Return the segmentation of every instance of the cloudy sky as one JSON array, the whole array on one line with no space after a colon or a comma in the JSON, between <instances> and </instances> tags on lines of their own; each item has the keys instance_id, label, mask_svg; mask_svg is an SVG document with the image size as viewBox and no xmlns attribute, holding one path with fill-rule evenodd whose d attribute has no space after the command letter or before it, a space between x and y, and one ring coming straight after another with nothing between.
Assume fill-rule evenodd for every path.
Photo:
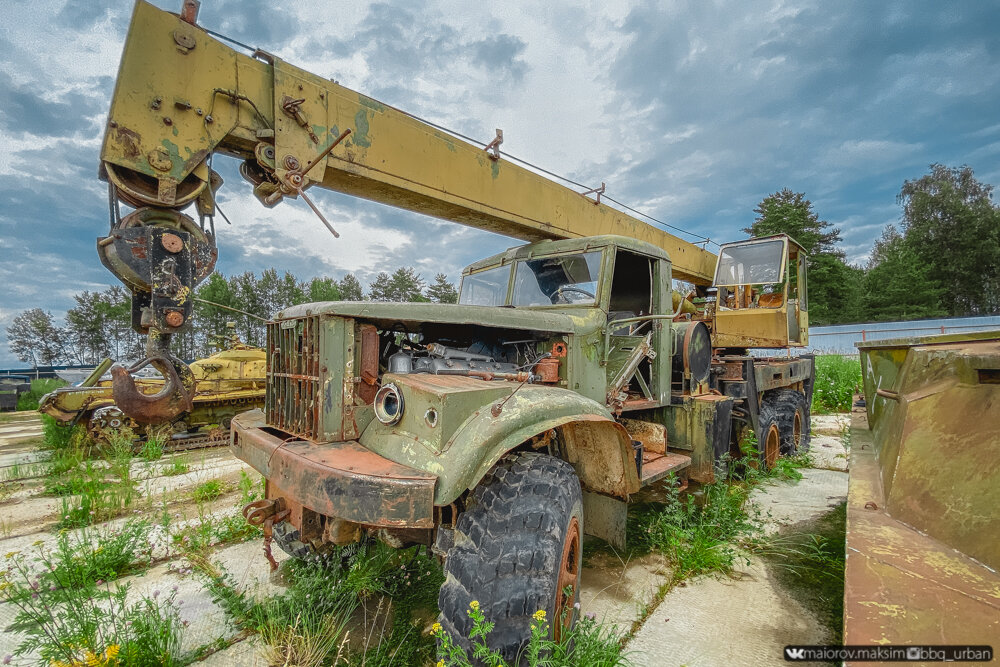
<instances>
[{"instance_id":1,"label":"cloudy sky","mask_svg":"<svg viewBox=\"0 0 1000 667\"><path fill-rule=\"evenodd\" d=\"M720 241L740 239L760 199L784 187L807 193L820 217L841 227L848 258L862 264L883 226L900 218L895 196L904 179L922 176L931 162L972 166L980 179L1000 186L1000 5L994 2L954 3L874 0L738 2L579 2L412 0L394 3L237 0L203 0L199 23L393 105L487 142L502 127L507 152L591 185L606 182L611 196L685 229ZM39 305L61 319L77 291L104 288L115 280L98 262L93 240L107 229L106 186L97 179L99 143L132 3L128 0L5 0L0 29L0 367L15 365L3 331L19 311ZM456 280L463 265L515 244L509 239L315 189L315 199L343 236L335 241L299 200L268 211L258 205L230 159L214 162L226 180L220 204L235 225L220 229L220 269L224 274L275 267L305 277L356 272L364 283L380 270L411 264L427 279L442 270ZM155 0L156 5L176 12L181 0Z\"/></svg>"}]
</instances>

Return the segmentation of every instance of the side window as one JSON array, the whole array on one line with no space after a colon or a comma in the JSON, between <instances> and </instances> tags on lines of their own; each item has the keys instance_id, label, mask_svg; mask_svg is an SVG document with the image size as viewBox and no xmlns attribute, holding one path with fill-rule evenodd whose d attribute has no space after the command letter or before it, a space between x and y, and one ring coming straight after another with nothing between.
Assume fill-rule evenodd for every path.
<instances>
[{"instance_id":1,"label":"side window","mask_svg":"<svg viewBox=\"0 0 1000 667\"><path fill-rule=\"evenodd\" d=\"M623 250L618 250L615 261L609 308L609 318L613 320L651 314L653 310L653 292L654 259Z\"/></svg>"}]
</instances>

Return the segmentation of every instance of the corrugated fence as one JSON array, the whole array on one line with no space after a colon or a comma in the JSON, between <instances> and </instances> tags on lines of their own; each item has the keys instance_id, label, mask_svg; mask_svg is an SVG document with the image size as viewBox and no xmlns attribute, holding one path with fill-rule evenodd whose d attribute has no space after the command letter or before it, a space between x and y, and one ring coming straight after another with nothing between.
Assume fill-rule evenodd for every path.
<instances>
[{"instance_id":1,"label":"corrugated fence","mask_svg":"<svg viewBox=\"0 0 1000 667\"><path fill-rule=\"evenodd\" d=\"M1000 330L1000 315L975 317L931 319L896 322L883 322L809 327L809 347L807 351L832 354L857 354L855 343L865 341L922 336L945 333L975 332L993 329Z\"/></svg>"}]
</instances>

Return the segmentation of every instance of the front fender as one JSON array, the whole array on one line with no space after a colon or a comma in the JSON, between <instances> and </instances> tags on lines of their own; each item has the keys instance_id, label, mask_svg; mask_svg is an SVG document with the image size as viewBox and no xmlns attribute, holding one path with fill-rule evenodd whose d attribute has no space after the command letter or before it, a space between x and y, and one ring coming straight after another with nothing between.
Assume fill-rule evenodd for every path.
<instances>
[{"instance_id":1,"label":"front fender","mask_svg":"<svg viewBox=\"0 0 1000 667\"><path fill-rule=\"evenodd\" d=\"M439 450L420 445L419 438L407 437L376 421L372 422L359 439L362 444L395 461L433 473L438 477L434 505L447 505L477 484L502 456L534 436L552 429L559 429L564 456L576 469L585 489L624 497L640 488L630 439L626 431L603 405L572 391L553 387L524 385L505 400L498 415L493 417L493 406L501 402L497 399L484 404L470 414Z\"/></svg>"}]
</instances>

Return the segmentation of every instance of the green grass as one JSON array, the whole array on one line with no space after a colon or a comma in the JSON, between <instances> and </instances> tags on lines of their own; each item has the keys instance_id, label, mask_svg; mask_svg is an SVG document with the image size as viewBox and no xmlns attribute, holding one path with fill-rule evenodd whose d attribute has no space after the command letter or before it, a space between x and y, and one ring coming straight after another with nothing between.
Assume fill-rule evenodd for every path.
<instances>
[{"instance_id":1,"label":"green grass","mask_svg":"<svg viewBox=\"0 0 1000 667\"><path fill-rule=\"evenodd\" d=\"M6 571L0 597L16 610L16 615L4 630L22 633L13 655L23 657L36 653L31 663L87 665L157 665L172 667L190 663L191 659L180 650L183 626L175 600L176 590L161 597L158 590L152 598L144 597L129 603L127 585L116 585L114 589L104 582L75 579L82 570L75 565L60 568L60 559L39 545L32 561L49 573L44 580L39 579L26 556L17 552L8 553L5 560Z\"/></svg>"},{"instance_id":2,"label":"green grass","mask_svg":"<svg viewBox=\"0 0 1000 667\"><path fill-rule=\"evenodd\" d=\"M72 433L69 446L54 450L50 463L52 475L46 479L45 488L47 493L63 496L60 520L56 523L58 528L76 528L111 519L124 514L139 495L131 471L133 433L129 429L109 434L109 442L102 448L103 461L96 461L86 458L94 449L80 442L80 431Z\"/></svg>"},{"instance_id":3,"label":"green grass","mask_svg":"<svg viewBox=\"0 0 1000 667\"><path fill-rule=\"evenodd\" d=\"M829 631L829 644L840 644L842 639L846 526L846 503L841 503L837 508L814 521L784 528L776 535L765 541L761 553L772 566L780 584L795 594L795 598L811 610Z\"/></svg>"},{"instance_id":4,"label":"green grass","mask_svg":"<svg viewBox=\"0 0 1000 667\"><path fill-rule=\"evenodd\" d=\"M851 411L853 395L861 390L862 384L860 361L856 358L846 357L838 355L820 355L815 358L816 377L813 389L812 410L814 414L824 414Z\"/></svg>"},{"instance_id":5,"label":"green grass","mask_svg":"<svg viewBox=\"0 0 1000 667\"><path fill-rule=\"evenodd\" d=\"M42 414L41 418L43 425L43 444L45 449L54 450L60 450L69 447L73 442L75 438L80 438L80 434L84 432L83 427L79 425L75 426L62 425L51 416Z\"/></svg>"},{"instance_id":6,"label":"green grass","mask_svg":"<svg viewBox=\"0 0 1000 667\"><path fill-rule=\"evenodd\" d=\"M557 619L547 619L545 610L537 610L532 617L530 640L517 657L516 664L531 667L576 667L582 665L597 667L616 667L630 664L629 657L621 650L621 639L615 630L600 625L591 617L582 618L574 628L558 641L550 639L550 623L555 623ZM471 601L468 612L473 622L469 635L473 658L477 660L476 665L483 664L493 667L511 667L497 652L489 647L489 636L495 625L486 619L478 601ZM431 632L440 641L437 653L440 660L437 664L452 667L472 667L469 656L463 648L454 642L453 638L436 623Z\"/></svg>"},{"instance_id":7,"label":"green grass","mask_svg":"<svg viewBox=\"0 0 1000 667\"><path fill-rule=\"evenodd\" d=\"M185 474L190 471L190 465L182 458L178 457L171 460L169 464L162 469L160 474L167 476L175 476Z\"/></svg>"},{"instance_id":8,"label":"green grass","mask_svg":"<svg viewBox=\"0 0 1000 667\"><path fill-rule=\"evenodd\" d=\"M63 586L85 587L93 585L100 581L109 581L140 569L149 564L151 559L148 544L150 525L146 521L133 519L118 527L105 526L101 529L84 529L72 535L68 532L61 532L50 556L53 567L43 572L42 581Z\"/></svg>"},{"instance_id":9,"label":"green grass","mask_svg":"<svg viewBox=\"0 0 1000 667\"><path fill-rule=\"evenodd\" d=\"M193 499L199 503L211 502L223 495L226 491L223 481L218 479L211 479L197 486L194 490L192 494Z\"/></svg>"},{"instance_id":10,"label":"green grass","mask_svg":"<svg viewBox=\"0 0 1000 667\"><path fill-rule=\"evenodd\" d=\"M31 380L31 390L18 396L17 410L21 411L26 410L38 410L40 399L46 394L58 388L69 384L65 381L57 378L43 378Z\"/></svg>"},{"instance_id":11,"label":"green grass","mask_svg":"<svg viewBox=\"0 0 1000 667\"><path fill-rule=\"evenodd\" d=\"M163 439L155 435L151 435L143 442L138 454L144 461L149 462L159 460L163 455Z\"/></svg>"},{"instance_id":12,"label":"green grass","mask_svg":"<svg viewBox=\"0 0 1000 667\"><path fill-rule=\"evenodd\" d=\"M187 553L200 554L220 545L246 541L250 539L262 537L262 530L247 523L243 516L239 513L216 516L206 513L200 506L198 521L189 523L170 533L172 541ZM164 510L167 519L164 523L169 526L169 514Z\"/></svg>"},{"instance_id":13,"label":"green grass","mask_svg":"<svg viewBox=\"0 0 1000 667\"><path fill-rule=\"evenodd\" d=\"M759 537L761 529L760 519L749 504L750 486L734 482L718 482L706 485L691 493L682 494L675 483L667 482L665 502L645 506L629 516L628 541L637 551L656 551L664 555L672 566L672 581L677 582L697 575L713 572L730 573L741 556L740 547Z\"/></svg>"}]
</instances>

